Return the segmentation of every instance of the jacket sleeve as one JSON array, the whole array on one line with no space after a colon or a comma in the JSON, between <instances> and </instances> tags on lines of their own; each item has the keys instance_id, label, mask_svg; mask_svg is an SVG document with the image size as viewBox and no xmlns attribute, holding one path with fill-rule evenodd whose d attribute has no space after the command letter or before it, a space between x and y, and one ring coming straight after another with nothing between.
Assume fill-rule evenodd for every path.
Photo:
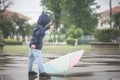
<instances>
[{"instance_id":1,"label":"jacket sleeve","mask_svg":"<svg viewBox=\"0 0 120 80\"><path fill-rule=\"evenodd\" d=\"M48 27L45 27L45 31L46 31L51 28L49 27L51 26L46 26Z\"/></svg>"},{"instance_id":2,"label":"jacket sleeve","mask_svg":"<svg viewBox=\"0 0 120 80\"><path fill-rule=\"evenodd\" d=\"M39 35L44 35L45 33L45 29L41 27L42 28L37 28L39 29L35 31L35 37L39 38L41 36Z\"/></svg>"},{"instance_id":3,"label":"jacket sleeve","mask_svg":"<svg viewBox=\"0 0 120 80\"><path fill-rule=\"evenodd\" d=\"M38 27L36 26L33 31L33 35L31 41L31 43L35 45L36 43L37 45L38 40L41 35L45 35L45 31L49 29L50 27L49 26L42 28L44 27Z\"/></svg>"},{"instance_id":4,"label":"jacket sleeve","mask_svg":"<svg viewBox=\"0 0 120 80\"><path fill-rule=\"evenodd\" d=\"M36 45L37 41L37 38L36 37L32 37L31 41L31 45L32 44Z\"/></svg>"},{"instance_id":5,"label":"jacket sleeve","mask_svg":"<svg viewBox=\"0 0 120 80\"><path fill-rule=\"evenodd\" d=\"M31 40L31 44L32 44L36 45L38 40L39 36L38 36L40 31L38 27L36 26L33 30L32 39Z\"/></svg>"}]
</instances>

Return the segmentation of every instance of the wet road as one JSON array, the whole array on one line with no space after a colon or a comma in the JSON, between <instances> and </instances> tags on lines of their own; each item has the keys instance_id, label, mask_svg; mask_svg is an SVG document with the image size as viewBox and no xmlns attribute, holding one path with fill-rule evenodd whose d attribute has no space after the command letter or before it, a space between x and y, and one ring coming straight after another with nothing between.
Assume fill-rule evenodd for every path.
<instances>
[{"instance_id":1,"label":"wet road","mask_svg":"<svg viewBox=\"0 0 120 80\"><path fill-rule=\"evenodd\" d=\"M109 54L111 55L105 54L95 54L91 53L89 54L84 54L82 58L78 64L65 73L58 74L54 74L51 78L52 79L43 78L39 78L37 74L37 76L28 76L27 70L28 62L27 64L28 57L26 56L8 56L0 57L0 80L120 80L120 53L118 54ZM55 58L61 56L59 55L47 54L43 54L43 57L44 63ZM37 65L35 62L36 67L34 67L35 71L37 71ZM66 74L68 75L65 75Z\"/></svg>"}]
</instances>

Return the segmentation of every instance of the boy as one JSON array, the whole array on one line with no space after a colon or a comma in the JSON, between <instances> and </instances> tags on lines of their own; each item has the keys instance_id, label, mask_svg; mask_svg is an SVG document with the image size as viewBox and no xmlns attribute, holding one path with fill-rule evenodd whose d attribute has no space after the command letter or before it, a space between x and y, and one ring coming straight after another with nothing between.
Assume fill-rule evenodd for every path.
<instances>
[{"instance_id":1,"label":"boy","mask_svg":"<svg viewBox=\"0 0 120 80\"><path fill-rule=\"evenodd\" d=\"M31 39L29 47L30 47L29 57L28 66L28 74L38 74L32 70L33 65L33 61L36 60L38 64L38 69L39 75L40 77L44 76L49 77L49 75L48 74L44 72L44 70L42 62L42 55L41 51L43 44L43 39L45 35L45 31L49 29L50 28L49 24L50 26L50 17L46 14L43 13L42 16L41 14L38 20L37 25L34 27L32 35L32 39Z\"/></svg>"}]
</instances>

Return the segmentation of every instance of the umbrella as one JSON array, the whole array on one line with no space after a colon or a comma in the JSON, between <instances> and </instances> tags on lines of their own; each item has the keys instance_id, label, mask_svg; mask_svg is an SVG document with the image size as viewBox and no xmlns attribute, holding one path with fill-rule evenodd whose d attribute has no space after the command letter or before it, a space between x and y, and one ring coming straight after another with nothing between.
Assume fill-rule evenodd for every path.
<instances>
[{"instance_id":1,"label":"umbrella","mask_svg":"<svg viewBox=\"0 0 120 80\"><path fill-rule=\"evenodd\" d=\"M44 64L45 73L46 72L52 74L63 72L64 72L71 68L78 63L78 62L82 56L82 55L84 52L84 50L80 50L80 51L73 52L60 57L50 61Z\"/></svg>"}]
</instances>

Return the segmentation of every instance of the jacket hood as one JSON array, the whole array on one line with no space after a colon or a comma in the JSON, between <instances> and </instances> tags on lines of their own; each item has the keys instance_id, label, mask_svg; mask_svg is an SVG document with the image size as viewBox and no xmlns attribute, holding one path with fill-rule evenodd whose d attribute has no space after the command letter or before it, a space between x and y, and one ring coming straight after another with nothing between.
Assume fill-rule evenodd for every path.
<instances>
[{"instance_id":1,"label":"jacket hood","mask_svg":"<svg viewBox=\"0 0 120 80\"><path fill-rule=\"evenodd\" d=\"M38 24L42 25L44 27L50 22L50 18L47 14L43 14L41 15L40 15L38 20Z\"/></svg>"}]
</instances>

